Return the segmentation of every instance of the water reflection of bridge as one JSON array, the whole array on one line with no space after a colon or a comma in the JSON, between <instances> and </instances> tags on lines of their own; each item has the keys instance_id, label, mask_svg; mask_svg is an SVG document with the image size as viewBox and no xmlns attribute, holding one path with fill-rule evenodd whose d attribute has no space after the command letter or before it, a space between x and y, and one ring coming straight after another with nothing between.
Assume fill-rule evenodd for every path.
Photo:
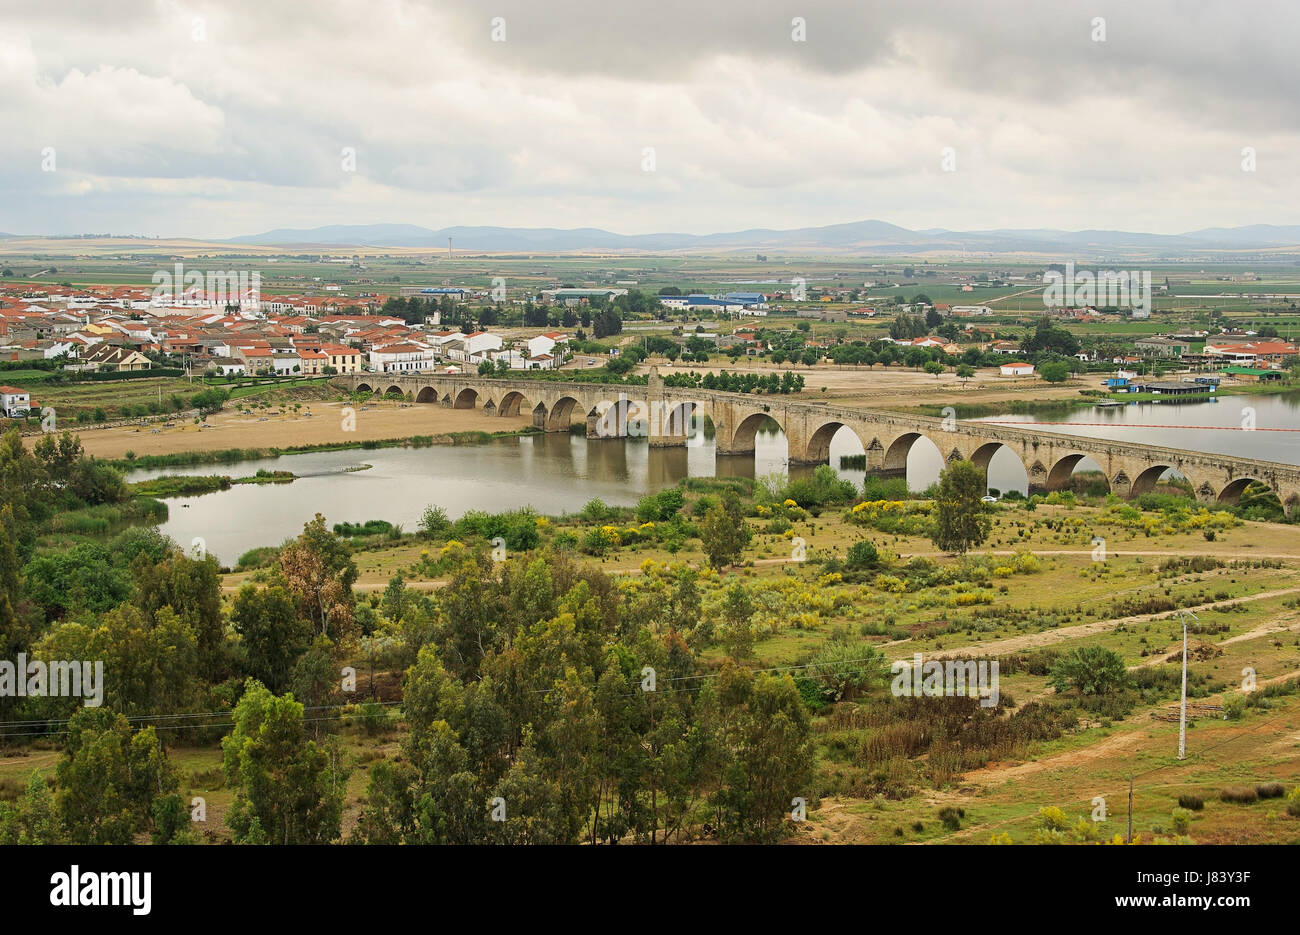
<instances>
[{"instance_id":1,"label":"water reflection of bridge","mask_svg":"<svg viewBox=\"0 0 1300 935\"><path fill-rule=\"evenodd\" d=\"M1300 508L1300 467L1276 462L1042 431L1036 427L961 421L831 405L794 396L753 395L668 387L652 372L648 386L634 386L454 375L362 373L335 377L333 383L354 392L399 393L416 401L510 416L531 415L534 426L547 431L568 432L572 423L585 419L589 438L645 435L652 447L686 447L704 417L712 424L717 455L752 454L758 429L771 418L785 433L791 464L815 464L829 461L831 439L845 427L861 440L868 473L904 475L912 446L924 437L934 444L946 463L966 458L986 469L994 455L1005 447L1023 463L1031 492L1065 489L1078 463L1089 458L1104 472L1112 491L1129 499L1151 490L1161 476L1171 469L1186 478L1202 501L1235 502L1249 483L1260 482L1276 492L1289 514Z\"/></svg>"}]
</instances>

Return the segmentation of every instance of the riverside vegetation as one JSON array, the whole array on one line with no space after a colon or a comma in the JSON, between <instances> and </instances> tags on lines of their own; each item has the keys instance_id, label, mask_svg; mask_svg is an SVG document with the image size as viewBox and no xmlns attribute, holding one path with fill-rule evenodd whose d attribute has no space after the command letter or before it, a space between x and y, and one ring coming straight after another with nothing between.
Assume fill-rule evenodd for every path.
<instances>
[{"instance_id":1,"label":"riverside vegetation","mask_svg":"<svg viewBox=\"0 0 1300 935\"><path fill-rule=\"evenodd\" d=\"M1223 752L1140 790L1137 825L1146 841L1296 840L1300 835L1294 757L1260 743L1300 715L1295 571L1300 531L1251 500L1236 508L1205 508L1172 483L1135 502L1119 502L1077 476L1073 490L990 505L975 466L957 462L925 496L910 496L901 481L870 478L858 489L826 466L801 479L688 479L624 509L593 501L575 515L470 512L454 521L432 506L411 532L382 521L332 526L319 514L292 540L247 552L231 570L183 551L152 528L176 479L132 489L112 466L85 456L73 435L43 437L29 452L11 432L0 445L0 623L6 658L105 660L105 705L86 709L77 698L0 696L0 842L567 843L818 840L1088 843L1112 839L1115 827L1081 819L1126 765L1109 760L1112 745L1149 766L1171 768L1171 726L1159 717L1179 695L1178 610L1196 610L1188 694L1219 714L1195 721L1191 737L1221 736ZM914 656L997 659L1003 680L997 708L972 697L900 697L890 690L890 661ZM1258 689L1243 692L1238 673L1247 664L1258 674ZM1250 745L1232 743L1242 727L1262 732ZM194 796L206 802L206 821L190 821Z\"/></svg>"}]
</instances>

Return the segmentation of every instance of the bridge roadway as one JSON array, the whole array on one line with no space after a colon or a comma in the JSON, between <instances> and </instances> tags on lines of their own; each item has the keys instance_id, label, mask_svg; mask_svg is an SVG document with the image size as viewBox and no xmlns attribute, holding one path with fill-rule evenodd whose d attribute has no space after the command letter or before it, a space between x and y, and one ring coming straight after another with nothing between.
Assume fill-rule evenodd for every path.
<instances>
[{"instance_id":1,"label":"bridge roadway","mask_svg":"<svg viewBox=\"0 0 1300 935\"><path fill-rule=\"evenodd\" d=\"M423 373L402 374L362 373L336 376L331 382L352 392L401 393L415 401L512 416L531 413L534 425L546 431L567 432L577 416L586 418L589 438L646 435L652 446L686 445L696 416L707 416L714 426L717 455L752 454L758 428L771 417L787 437L790 463L828 463L831 438L844 426L856 434L865 448L867 472L903 476L911 446L924 436L934 443L948 463L966 458L986 469L992 456L1003 446L1014 452L1025 466L1031 493L1065 489L1078 462L1088 457L1103 469L1113 492L1128 499L1150 491L1164 472L1171 468L1189 480L1201 501L1235 503L1247 485L1257 480L1275 491L1289 514L1300 508L1300 466L1243 457L1048 432L1032 426L995 425L827 404L793 395L753 395L666 386L654 370L646 386L602 384Z\"/></svg>"}]
</instances>

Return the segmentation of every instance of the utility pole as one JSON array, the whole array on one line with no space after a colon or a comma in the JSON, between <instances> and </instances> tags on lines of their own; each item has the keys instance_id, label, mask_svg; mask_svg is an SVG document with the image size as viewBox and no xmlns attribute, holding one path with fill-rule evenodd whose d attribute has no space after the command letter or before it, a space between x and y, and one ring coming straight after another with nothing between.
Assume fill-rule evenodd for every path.
<instances>
[{"instance_id":1,"label":"utility pole","mask_svg":"<svg viewBox=\"0 0 1300 935\"><path fill-rule=\"evenodd\" d=\"M1133 777L1130 773L1129 780L1128 805L1127 832L1126 843L1132 844L1132 822L1133 800Z\"/></svg>"},{"instance_id":2,"label":"utility pole","mask_svg":"<svg viewBox=\"0 0 1300 935\"><path fill-rule=\"evenodd\" d=\"M1193 612L1180 610L1179 614L1182 620L1183 630L1182 677L1180 712L1180 726L1178 760L1184 760L1186 755L1186 717L1187 695L1187 657L1188 639L1187 618L1199 619Z\"/></svg>"},{"instance_id":3,"label":"utility pole","mask_svg":"<svg viewBox=\"0 0 1300 935\"><path fill-rule=\"evenodd\" d=\"M1181 760L1185 759L1186 749L1186 705L1187 683L1187 627L1186 620L1184 617L1183 622L1182 684L1181 689L1179 748L1178 757Z\"/></svg>"}]
</instances>

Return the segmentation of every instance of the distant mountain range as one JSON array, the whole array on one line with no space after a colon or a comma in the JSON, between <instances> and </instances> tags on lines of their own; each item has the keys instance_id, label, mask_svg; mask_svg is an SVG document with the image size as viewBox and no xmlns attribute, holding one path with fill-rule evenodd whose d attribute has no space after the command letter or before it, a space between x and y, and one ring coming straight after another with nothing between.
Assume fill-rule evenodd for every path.
<instances>
[{"instance_id":1,"label":"distant mountain range","mask_svg":"<svg viewBox=\"0 0 1300 935\"><path fill-rule=\"evenodd\" d=\"M914 231L876 219L842 224L786 230L757 229L701 235L674 233L623 235L596 228L561 229L460 226L435 230L410 224L333 225L307 229L280 229L229 239L226 243L293 246L422 247L446 249L449 237L457 251L554 253L596 251L631 252L765 250L807 250L836 253L861 252L876 253L961 252L1073 254L1080 257L1119 254L1171 255L1300 246L1300 226L1253 225L1233 228L1211 228L1175 235L1103 230L1003 229L958 232L942 229Z\"/></svg>"}]
</instances>

